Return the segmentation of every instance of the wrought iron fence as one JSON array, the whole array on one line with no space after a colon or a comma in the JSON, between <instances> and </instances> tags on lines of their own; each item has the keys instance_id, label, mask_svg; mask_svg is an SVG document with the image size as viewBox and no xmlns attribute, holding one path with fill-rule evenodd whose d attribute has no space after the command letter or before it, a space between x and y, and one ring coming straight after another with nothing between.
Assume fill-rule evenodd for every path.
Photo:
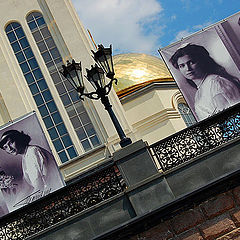
<instances>
[{"instance_id":1,"label":"wrought iron fence","mask_svg":"<svg viewBox=\"0 0 240 240\"><path fill-rule=\"evenodd\" d=\"M122 192L126 186L117 167L111 164L111 165L98 172L77 181L47 196L3 217L0 222L0 240L18 240L25 239L66 219L73 216L90 207Z\"/></svg>"},{"instance_id":2,"label":"wrought iron fence","mask_svg":"<svg viewBox=\"0 0 240 240\"><path fill-rule=\"evenodd\" d=\"M150 146L153 156L159 163L162 171L170 170L171 169L197 157L209 151L227 143L235 139L240 137L240 103L212 117L202 121L196 124L164 139Z\"/></svg>"}]
</instances>

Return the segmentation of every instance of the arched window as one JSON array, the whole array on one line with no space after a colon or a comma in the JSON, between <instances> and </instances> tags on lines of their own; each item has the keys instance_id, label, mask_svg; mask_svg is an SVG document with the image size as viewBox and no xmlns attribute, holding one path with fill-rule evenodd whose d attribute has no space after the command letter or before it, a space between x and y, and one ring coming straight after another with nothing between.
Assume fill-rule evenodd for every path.
<instances>
[{"instance_id":1,"label":"arched window","mask_svg":"<svg viewBox=\"0 0 240 240\"><path fill-rule=\"evenodd\" d=\"M10 43L18 62L30 90L40 113L44 122L53 144L62 162L65 162L77 156L75 148L69 135L50 91L35 57L32 51L28 41L22 28L20 24L16 22L11 22L13 23L8 24L5 30Z\"/></svg>"},{"instance_id":2,"label":"arched window","mask_svg":"<svg viewBox=\"0 0 240 240\"><path fill-rule=\"evenodd\" d=\"M90 119L85 109L76 92L66 79L63 79L59 71L62 67L63 63L62 58L55 43L49 30L41 13L37 12L33 12L27 16L26 20L38 47L41 54L50 74L58 92L67 112L72 124L84 150L88 151L100 145L100 141L98 136Z\"/></svg>"},{"instance_id":3,"label":"arched window","mask_svg":"<svg viewBox=\"0 0 240 240\"><path fill-rule=\"evenodd\" d=\"M188 127L194 124L195 122L196 124L196 121L189 107L184 103L179 103L178 106L179 113L180 113L187 127Z\"/></svg>"}]
</instances>

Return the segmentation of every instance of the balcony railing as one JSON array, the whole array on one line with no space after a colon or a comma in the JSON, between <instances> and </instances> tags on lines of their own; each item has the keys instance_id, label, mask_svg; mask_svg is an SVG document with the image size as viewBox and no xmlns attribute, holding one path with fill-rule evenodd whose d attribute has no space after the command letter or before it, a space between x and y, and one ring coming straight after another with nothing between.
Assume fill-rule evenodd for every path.
<instances>
[{"instance_id":1,"label":"balcony railing","mask_svg":"<svg viewBox=\"0 0 240 240\"><path fill-rule=\"evenodd\" d=\"M125 189L125 185L118 169L115 165L111 164L110 166L105 167L97 172L78 180L63 188L49 195L3 217L0 222L0 240L26 239L35 234L75 215L111 197L120 193Z\"/></svg>"},{"instance_id":2,"label":"balcony railing","mask_svg":"<svg viewBox=\"0 0 240 240\"><path fill-rule=\"evenodd\" d=\"M150 148L156 161L158 161L162 171L166 171L178 166L195 158L203 155L207 153L211 150L217 149L220 146L222 146L240 137L240 103L216 115L191 126L154 144L150 146Z\"/></svg>"},{"instance_id":3,"label":"balcony railing","mask_svg":"<svg viewBox=\"0 0 240 240\"><path fill-rule=\"evenodd\" d=\"M125 154L119 163L115 163L111 160L103 166L92 170L95 172L87 173L65 187L5 216L1 218L0 225L0 240L12 240L31 239L38 236L47 231L76 218L92 209L98 204L108 199L121 193L127 188L123 178L128 179L129 170L126 161ZM164 139L150 146L154 158L159 162L162 171L167 171L197 158L208 154L220 148L240 139L240 104L231 108L210 118L196 124ZM121 171L125 171L122 177L116 164L120 164ZM136 159L139 160L138 152ZM133 169L136 170L135 164ZM163 176L160 173L159 177Z\"/></svg>"}]
</instances>

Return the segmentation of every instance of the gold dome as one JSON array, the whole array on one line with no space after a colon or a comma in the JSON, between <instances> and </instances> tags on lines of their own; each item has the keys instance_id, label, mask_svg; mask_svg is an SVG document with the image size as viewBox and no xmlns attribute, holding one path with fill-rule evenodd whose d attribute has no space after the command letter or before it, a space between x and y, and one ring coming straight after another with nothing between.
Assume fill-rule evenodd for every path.
<instances>
[{"instance_id":1,"label":"gold dome","mask_svg":"<svg viewBox=\"0 0 240 240\"><path fill-rule=\"evenodd\" d=\"M144 82L147 82L153 80L161 79L162 80L172 78L172 77L163 61L159 58L151 55L132 53L127 54L121 54L113 56L114 67L115 73L115 77L119 80L117 85L113 84L115 91L118 92L122 90Z\"/></svg>"}]
</instances>

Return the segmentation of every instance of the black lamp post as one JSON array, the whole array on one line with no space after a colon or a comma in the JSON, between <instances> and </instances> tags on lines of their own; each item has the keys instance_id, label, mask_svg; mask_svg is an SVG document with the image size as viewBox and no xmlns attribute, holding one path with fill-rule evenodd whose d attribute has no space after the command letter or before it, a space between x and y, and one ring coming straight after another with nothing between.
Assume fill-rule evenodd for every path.
<instances>
[{"instance_id":1,"label":"black lamp post","mask_svg":"<svg viewBox=\"0 0 240 240\"><path fill-rule=\"evenodd\" d=\"M114 78L114 74L115 75L113 67L112 54L112 48L104 48L103 45L99 45L97 53L92 51L94 55L93 57L96 62L95 66L92 65L90 70L86 69L87 73L87 76L85 76L94 88L95 92L88 93L84 92L85 88L83 79L82 74L81 62L77 64L73 59L71 64L68 60L67 65L63 65L63 70L62 74L72 85L79 94L80 99L84 101L84 96L88 97L88 98L96 100L100 99L105 108L108 112L112 121L121 140L119 146L124 147L132 143L131 139L126 136L119 122L112 109L112 106L109 101L108 95L111 89L114 80L116 84L118 79ZM110 79L109 83L106 83L104 72L109 79Z\"/></svg>"}]
</instances>

